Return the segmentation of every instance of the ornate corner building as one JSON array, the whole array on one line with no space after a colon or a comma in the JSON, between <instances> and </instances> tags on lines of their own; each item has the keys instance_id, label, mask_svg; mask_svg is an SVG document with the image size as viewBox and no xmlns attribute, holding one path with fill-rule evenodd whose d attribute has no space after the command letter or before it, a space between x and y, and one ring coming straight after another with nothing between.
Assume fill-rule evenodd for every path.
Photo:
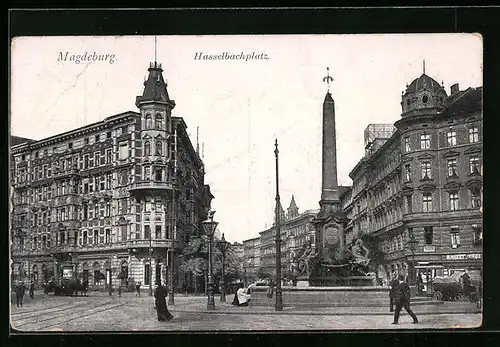
<instances>
[{"instance_id":1,"label":"ornate corner building","mask_svg":"<svg viewBox=\"0 0 500 347\"><path fill-rule=\"evenodd\" d=\"M118 283L129 278L146 286L159 280L167 282L167 267L173 266L175 275L174 284L179 287L192 281L190 275L182 273L175 253L181 251L191 235L202 233L201 222L206 219L213 196L204 181L204 166L198 150L194 148L186 131L187 126L183 119L171 115L176 103L168 95L166 83L163 78L161 65L155 62L150 64L148 77L144 84L143 94L135 99L139 112L125 112L68 132L37 141L11 136L11 254L13 279L31 278L39 285L53 278L80 278L97 287Z\"/></svg>"},{"instance_id":2,"label":"ornate corner building","mask_svg":"<svg viewBox=\"0 0 500 347\"><path fill-rule=\"evenodd\" d=\"M387 278L392 271L408 275L413 278L419 273L430 276L450 275L454 270L468 269L479 274L482 267L482 216L481 209L483 184L482 179L482 130L483 125L482 106L482 87L459 90L458 84L451 85L451 94L447 95L444 87L424 73L412 82L401 95L402 116L394 125L388 124L369 125L365 132L366 153L350 173L353 183L351 192L345 195L342 205L350 220L344 237L350 240L361 232L368 232L375 235L385 255L386 265L378 269L381 277Z\"/></svg>"}]
</instances>

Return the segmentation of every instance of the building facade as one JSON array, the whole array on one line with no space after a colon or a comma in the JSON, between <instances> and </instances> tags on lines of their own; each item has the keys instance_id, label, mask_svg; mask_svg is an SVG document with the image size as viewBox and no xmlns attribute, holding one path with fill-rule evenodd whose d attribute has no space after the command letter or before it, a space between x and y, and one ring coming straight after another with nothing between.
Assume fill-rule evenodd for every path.
<instances>
[{"instance_id":1,"label":"building facade","mask_svg":"<svg viewBox=\"0 0 500 347\"><path fill-rule=\"evenodd\" d=\"M244 279L246 283L255 281L258 277L258 270L260 267L260 237L256 237L251 239L245 240L243 242L243 267Z\"/></svg>"},{"instance_id":2,"label":"building facade","mask_svg":"<svg viewBox=\"0 0 500 347\"><path fill-rule=\"evenodd\" d=\"M453 85L449 97L442 85L424 73L410 84L402 95L402 113L393 130L384 132L384 136L368 136L371 143L366 143L367 152L350 173L353 183L351 194L346 196L343 203L350 219L346 234L349 240L363 232L375 235L381 248L386 254L386 265L379 267L379 276L387 278L392 271L407 275L413 280L421 274L424 281L435 276L449 275L456 270L468 269L471 274L479 275L482 262L482 215L480 211L482 196L482 87L459 90L458 84ZM376 132L372 124L366 131ZM388 129L391 125L379 125Z\"/></svg>"},{"instance_id":3,"label":"building facade","mask_svg":"<svg viewBox=\"0 0 500 347\"><path fill-rule=\"evenodd\" d=\"M167 268L173 264L176 276L174 282L178 287L191 278L178 271L178 262L174 252L180 252L191 235L201 233L201 222L206 219L212 197L209 186L204 183L204 166L197 149L194 149L186 131L187 126L183 119L172 115L175 102L169 98L160 63L150 63L148 79L144 83L144 92L135 99L139 112L125 112L68 132L37 141L13 138L11 144L11 183L12 187L11 238L12 277L19 280L29 276L38 286L52 279L75 278L87 280L90 286L101 287L129 280L146 286L157 281L167 282Z\"/></svg>"}]
</instances>

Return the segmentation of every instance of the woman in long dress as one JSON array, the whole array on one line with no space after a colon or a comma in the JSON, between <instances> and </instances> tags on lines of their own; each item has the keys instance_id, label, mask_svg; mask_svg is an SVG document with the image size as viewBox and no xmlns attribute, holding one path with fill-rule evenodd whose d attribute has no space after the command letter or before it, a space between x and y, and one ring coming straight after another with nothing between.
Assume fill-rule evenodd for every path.
<instances>
[{"instance_id":1,"label":"woman in long dress","mask_svg":"<svg viewBox=\"0 0 500 347\"><path fill-rule=\"evenodd\" d=\"M172 319L173 315L168 311L166 302L166 298L168 294L168 293L165 287L160 284L156 287L154 295L155 299L155 307L157 312L158 320L159 321L168 321Z\"/></svg>"}]
</instances>

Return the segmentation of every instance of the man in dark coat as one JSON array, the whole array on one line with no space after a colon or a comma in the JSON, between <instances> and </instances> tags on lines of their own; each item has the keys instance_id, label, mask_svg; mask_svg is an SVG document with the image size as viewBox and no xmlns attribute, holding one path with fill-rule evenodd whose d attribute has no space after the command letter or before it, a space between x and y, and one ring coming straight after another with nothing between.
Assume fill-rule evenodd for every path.
<instances>
[{"instance_id":1,"label":"man in dark coat","mask_svg":"<svg viewBox=\"0 0 500 347\"><path fill-rule=\"evenodd\" d=\"M84 295L87 296L88 288L88 279L84 279L82 286Z\"/></svg>"},{"instance_id":2,"label":"man in dark coat","mask_svg":"<svg viewBox=\"0 0 500 347\"><path fill-rule=\"evenodd\" d=\"M399 284L399 282L397 278L396 273L392 273L392 278L389 284L390 288L389 290L390 304L390 312L393 312L394 310L394 296L396 289Z\"/></svg>"},{"instance_id":3,"label":"man in dark coat","mask_svg":"<svg viewBox=\"0 0 500 347\"><path fill-rule=\"evenodd\" d=\"M166 302L166 298L168 294L167 289L159 283L156 288L155 291L154 295L155 299L155 306L157 313L158 321L168 321L172 319L173 315L168 311Z\"/></svg>"},{"instance_id":4,"label":"man in dark coat","mask_svg":"<svg viewBox=\"0 0 500 347\"><path fill-rule=\"evenodd\" d=\"M416 316L410 308L410 289L408 285L404 280L404 275L398 275L399 283L395 290L394 294L394 298L396 305L395 313L394 318L394 322L391 324L398 324L399 317L401 309L404 307L405 309L412 318L414 324L418 323L418 320Z\"/></svg>"},{"instance_id":5,"label":"man in dark coat","mask_svg":"<svg viewBox=\"0 0 500 347\"><path fill-rule=\"evenodd\" d=\"M466 293L470 291L471 283L471 279L469 273L468 275L468 271L466 268L465 272L461 276L463 287L464 292Z\"/></svg>"},{"instance_id":6,"label":"man in dark coat","mask_svg":"<svg viewBox=\"0 0 500 347\"><path fill-rule=\"evenodd\" d=\"M138 282L136 285L136 296L139 296L140 298L140 292L141 282Z\"/></svg>"},{"instance_id":7,"label":"man in dark coat","mask_svg":"<svg viewBox=\"0 0 500 347\"><path fill-rule=\"evenodd\" d=\"M16 286L15 290L17 307L22 307L23 305L23 300L26 288L23 281L20 284Z\"/></svg>"},{"instance_id":8,"label":"man in dark coat","mask_svg":"<svg viewBox=\"0 0 500 347\"><path fill-rule=\"evenodd\" d=\"M237 306L239 305L238 296L237 289L239 289L239 284L238 287L235 291L234 299L233 300L232 304L233 306Z\"/></svg>"},{"instance_id":9,"label":"man in dark coat","mask_svg":"<svg viewBox=\"0 0 500 347\"><path fill-rule=\"evenodd\" d=\"M34 282L32 281L30 282L29 295L31 298L32 300L34 297Z\"/></svg>"}]
</instances>

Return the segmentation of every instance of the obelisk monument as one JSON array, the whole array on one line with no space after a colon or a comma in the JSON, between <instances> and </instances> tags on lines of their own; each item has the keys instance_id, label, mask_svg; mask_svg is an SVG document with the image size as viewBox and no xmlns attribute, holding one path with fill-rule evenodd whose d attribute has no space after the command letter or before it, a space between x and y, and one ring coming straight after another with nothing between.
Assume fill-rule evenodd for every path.
<instances>
[{"instance_id":1,"label":"obelisk monument","mask_svg":"<svg viewBox=\"0 0 500 347\"><path fill-rule=\"evenodd\" d=\"M337 157L336 136L335 105L334 100L330 91L330 81L334 80L329 74L329 70L327 67L327 76L322 80L328 83L328 89L323 103L322 159L322 179L320 207L320 211L313 221L316 230L315 237L315 244L316 252L319 252L318 260L325 262L331 261L330 252L331 247L344 246L344 227L347 221L345 214L341 211L339 190L337 176Z\"/></svg>"}]
</instances>

